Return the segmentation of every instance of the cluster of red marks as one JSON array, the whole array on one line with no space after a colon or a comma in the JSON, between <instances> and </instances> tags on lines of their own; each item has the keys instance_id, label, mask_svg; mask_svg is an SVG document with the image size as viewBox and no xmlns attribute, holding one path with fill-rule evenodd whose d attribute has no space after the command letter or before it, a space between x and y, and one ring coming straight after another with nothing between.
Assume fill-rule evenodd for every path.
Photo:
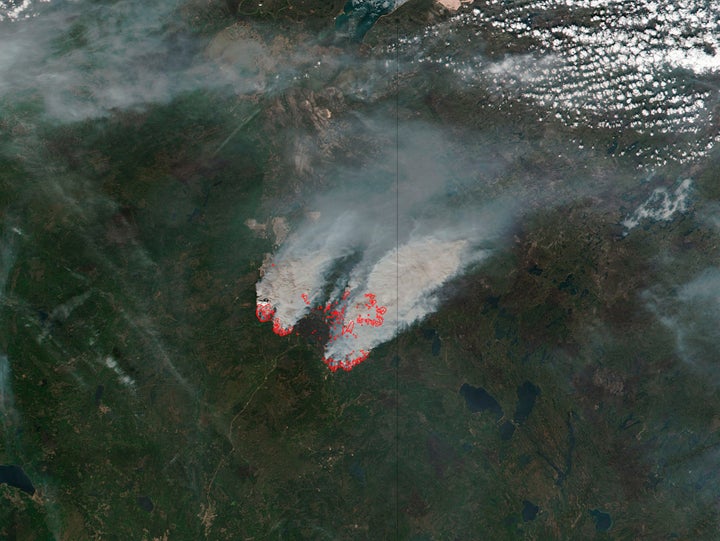
<instances>
[{"instance_id":1,"label":"cluster of red marks","mask_svg":"<svg viewBox=\"0 0 720 541\"><path fill-rule=\"evenodd\" d=\"M328 369L334 372L341 368L349 372L355 366L366 360L370 353L361 349L359 352L353 351L348 354L345 359L337 360L330 357L325 357L321 360L327 365Z\"/></svg>"},{"instance_id":2,"label":"cluster of red marks","mask_svg":"<svg viewBox=\"0 0 720 541\"><path fill-rule=\"evenodd\" d=\"M377 303L376 296L370 292L364 295L369 300L364 305L366 309L370 311L375 310L374 318L370 318L370 313L367 314L366 317L358 316L357 323L363 325L370 325L376 327L378 327L382 325L384 321L383 317L387 311L386 306L379 306Z\"/></svg>"},{"instance_id":3,"label":"cluster of red marks","mask_svg":"<svg viewBox=\"0 0 720 541\"><path fill-rule=\"evenodd\" d=\"M279 336L286 336L292 333L294 327L283 327L280 322L280 321L277 317L273 319L273 332Z\"/></svg>"},{"instance_id":4,"label":"cluster of red marks","mask_svg":"<svg viewBox=\"0 0 720 541\"><path fill-rule=\"evenodd\" d=\"M345 302L350 296L350 290L346 290L338 301L331 301L324 306L318 305L317 310L321 312L330 329L330 340L334 341L346 336L356 338L355 329L356 325L363 326L367 325L377 327L383 325L387 307L378 305L375 294L365 293L366 302L357 304L356 308L360 310L364 308L367 312L350 321L346 321L347 306ZM293 327L283 327L279 319L275 314L276 310L269 301L258 301L256 311L258 321L265 322L273 321L273 332L280 336L287 336L293 332ZM333 373L340 368L348 371L368 358L369 352L361 349L357 351L353 350L342 359L334 359L330 357L324 357L323 361ZM306 305L310 305L310 299L306 292L300 296ZM317 330L311 333L316 334Z\"/></svg>"},{"instance_id":5,"label":"cluster of red marks","mask_svg":"<svg viewBox=\"0 0 720 541\"><path fill-rule=\"evenodd\" d=\"M256 309L256 316L260 322L268 322L272 320L275 312L275 310L269 302L258 301Z\"/></svg>"},{"instance_id":6,"label":"cluster of red marks","mask_svg":"<svg viewBox=\"0 0 720 541\"><path fill-rule=\"evenodd\" d=\"M259 321L264 323L273 320L273 332L280 336L286 336L293 332L293 326L287 328L282 326L279 318L275 314L275 309L269 302L263 301L257 301L256 315Z\"/></svg>"},{"instance_id":7,"label":"cluster of red marks","mask_svg":"<svg viewBox=\"0 0 720 541\"><path fill-rule=\"evenodd\" d=\"M376 297L373 293L365 293L366 302L355 306L359 309L365 308L368 312L348 322L345 318L347 306L342 306L339 310L336 306L340 303L328 303L324 308L320 307L324 312L331 328L331 341L347 336L357 337L354 331L356 326L368 325L378 327L384 323L384 315L387 311L387 307L378 305ZM342 359L335 359L331 357L324 357L323 361L333 373L340 368L348 371L368 358L370 352L360 349L359 351L353 350ZM341 301L347 300L351 293L347 289L342 296Z\"/></svg>"},{"instance_id":8,"label":"cluster of red marks","mask_svg":"<svg viewBox=\"0 0 720 541\"><path fill-rule=\"evenodd\" d=\"M350 295L350 291L346 290L339 301L329 302L324 306L320 305L316 308L323 313L323 316L330 329L330 341L337 340L340 335L353 334L353 322L345 323L346 305L339 306L346 301Z\"/></svg>"}]
</instances>

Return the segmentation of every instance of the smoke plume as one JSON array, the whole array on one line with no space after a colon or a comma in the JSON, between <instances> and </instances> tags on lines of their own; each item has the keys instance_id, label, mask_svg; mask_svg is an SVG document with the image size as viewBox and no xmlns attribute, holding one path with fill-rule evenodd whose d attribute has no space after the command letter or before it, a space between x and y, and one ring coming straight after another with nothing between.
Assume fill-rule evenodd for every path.
<instances>
[{"instance_id":1,"label":"smoke plume","mask_svg":"<svg viewBox=\"0 0 720 541\"><path fill-rule=\"evenodd\" d=\"M323 319L329 330L329 338L325 346L324 361L331 370L350 369L367 358L371 350L437 309L442 286L469 266L484 260L511 220L517 208L491 186L502 169L497 165L483 165L483 160L468 161L453 149L452 138L440 129L419 123L409 123L400 128L397 149L388 150L360 170L335 170L333 187L312 201L313 218L301 222L263 268L263 275L257 286L258 303L257 314L261 321L273 321L273 331L280 335L290 334L301 319L313 313ZM457 194L458 185L474 183L481 186L487 181L485 196L466 197L460 204ZM392 133L392 125L369 121L365 127L380 134Z\"/></svg>"}]
</instances>

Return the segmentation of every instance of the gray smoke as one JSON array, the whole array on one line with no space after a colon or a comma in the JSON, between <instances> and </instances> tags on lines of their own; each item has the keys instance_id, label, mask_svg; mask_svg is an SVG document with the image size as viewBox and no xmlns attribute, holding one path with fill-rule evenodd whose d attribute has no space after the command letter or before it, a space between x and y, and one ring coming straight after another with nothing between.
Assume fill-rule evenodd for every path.
<instances>
[{"instance_id":1,"label":"gray smoke","mask_svg":"<svg viewBox=\"0 0 720 541\"><path fill-rule=\"evenodd\" d=\"M424 123L404 123L399 127L397 148L392 148L394 126L387 122L368 119L363 128L391 147L373 156L373 161L358 169L339 167L332 172L333 185L307 203L314 216L299 224L263 268L264 275L257 285L260 319L274 319L276 333L285 334L319 305L330 306L325 312L331 327L331 338L325 349L325 362L332 368L350 368L376 347L437 309L441 287L469 266L485 259L494 249L522 207L522 197L510 199L505 188L498 186L504 169L490 159L492 144L488 142L483 155L468 160L466 144L445 131Z\"/></svg>"},{"instance_id":2,"label":"gray smoke","mask_svg":"<svg viewBox=\"0 0 720 541\"><path fill-rule=\"evenodd\" d=\"M674 336L677 355L700 376L716 384L720 383L718 344L720 340L720 268L710 267L685 283L679 285L667 293L658 289L647 291L644 295L647 305Z\"/></svg>"}]
</instances>

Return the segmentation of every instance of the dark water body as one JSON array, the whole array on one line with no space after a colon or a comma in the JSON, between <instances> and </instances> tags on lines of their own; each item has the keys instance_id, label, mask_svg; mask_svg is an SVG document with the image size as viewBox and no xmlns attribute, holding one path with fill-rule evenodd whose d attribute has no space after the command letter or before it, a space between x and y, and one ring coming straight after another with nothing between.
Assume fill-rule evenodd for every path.
<instances>
[{"instance_id":1,"label":"dark water body","mask_svg":"<svg viewBox=\"0 0 720 541\"><path fill-rule=\"evenodd\" d=\"M513 421L505 421L499 428L501 440L505 441L509 441L514 434L517 425L520 425L526 421L534 408L537 398L540 394L540 388L528 381L527 381L520 385L517 389L518 402L514 414Z\"/></svg>"},{"instance_id":2,"label":"dark water body","mask_svg":"<svg viewBox=\"0 0 720 541\"><path fill-rule=\"evenodd\" d=\"M339 34L344 35L355 41L361 41L364 36L368 32L381 16L391 13L395 5L395 0L380 1L376 0L348 0L345 5L342 13L336 19L336 29Z\"/></svg>"},{"instance_id":3,"label":"dark water body","mask_svg":"<svg viewBox=\"0 0 720 541\"><path fill-rule=\"evenodd\" d=\"M523 521L527 522L531 521L535 519L539 511L539 507L528 500L523 500L523 506L522 515Z\"/></svg>"},{"instance_id":4,"label":"dark water body","mask_svg":"<svg viewBox=\"0 0 720 541\"><path fill-rule=\"evenodd\" d=\"M366 474L365 470L362 466L359 461L355 460L350 466L349 471L351 476L359 482L364 485L366 480Z\"/></svg>"},{"instance_id":5,"label":"dark water body","mask_svg":"<svg viewBox=\"0 0 720 541\"><path fill-rule=\"evenodd\" d=\"M97 386L94 396L95 404L99 406L102 400L102 399L104 392L104 385L101 384Z\"/></svg>"},{"instance_id":6,"label":"dark water body","mask_svg":"<svg viewBox=\"0 0 720 541\"><path fill-rule=\"evenodd\" d=\"M433 340L432 345L432 355L435 356L439 356L441 348L442 343L439 337L439 336L436 335Z\"/></svg>"},{"instance_id":7,"label":"dark water body","mask_svg":"<svg viewBox=\"0 0 720 541\"><path fill-rule=\"evenodd\" d=\"M503 441L507 441L511 439L515 431L515 425L509 421L505 421L500 427L500 436Z\"/></svg>"},{"instance_id":8,"label":"dark water body","mask_svg":"<svg viewBox=\"0 0 720 541\"><path fill-rule=\"evenodd\" d=\"M609 530L612 526L612 521L611 517L608 513L601 511L597 509L594 509L589 512L593 517L595 521L596 530L599 532L605 532Z\"/></svg>"},{"instance_id":9,"label":"dark water body","mask_svg":"<svg viewBox=\"0 0 720 541\"><path fill-rule=\"evenodd\" d=\"M149 513L153 511L154 505L151 499L147 496L139 496L136 500L137 505L143 510Z\"/></svg>"},{"instance_id":10,"label":"dark water body","mask_svg":"<svg viewBox=\"0 0 720 541\"><path fill-rule=\"evenodd\" d=\"M515 423L521 424L527 420L533 409L537 398L540 394L540 388L528 381L525 381L522 385L518 386L517 391L518 401L514 416Z\"/></svg>"},{"instance_id":11,"label":"dark water body","mask_svg":"<svg viewBox=\"0 0 720 541\"><path fill-rule=\"evenodd\" d=\"M474 413L486 411L492 412L498 421L504 415L502 408L495 398L489 394L486 390L480 387L475 387L466 383L461 386L459 393L465 398L466 404L469 410Z\"/></svg>"},{"instance_id":12,"label":"dark water body","mask_svg":"<svg viewBox=\"0 0 720 541\"><path fill-rule=\"evenodd\" d=\"M35 494L35 488L27 475L19 466L13 465L0 465L0 483L5 483L11 486L18 488L31 495Z\"/></svg>"},{"instance_id":13,"label":"dark water body","mask_svg":"<svg viewBox=\"0 0 720 541\"><path fill-rule=\"evenodd\" d=\"M442 342L440 338L435 329L427 328L422 331L424 338L432 341L431 350L433 356L438 356L440 353Z\"/></svg>"}]
</instances>

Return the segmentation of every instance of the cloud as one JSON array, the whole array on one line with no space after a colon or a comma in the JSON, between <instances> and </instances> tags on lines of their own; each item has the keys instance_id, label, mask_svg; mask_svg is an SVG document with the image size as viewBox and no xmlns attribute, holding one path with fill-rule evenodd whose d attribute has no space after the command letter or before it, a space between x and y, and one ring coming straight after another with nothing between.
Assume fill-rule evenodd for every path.
<instances>
[{"instance_id":1,"label":"cloud","mask_svg":"<svg viewBox=\"0 0 720 541\"><path fill-rule=\"evenodd\" d=\"M495 2L479 7L461 9L457 14L430 27L421 35L401 37L400 50L416 64L435 64L456 78L458 86L476 86L488 91L499 101L534 103L539 119L553 118L576 128L591 126L615 131L637 138L612 152L618 155L632 155L654 165L675 161L685 163L708 154L720 139L716 129L719 92L716 75L720 72L720 24L714 14L720 5L716 0L690 9L668 0L642 0L631 4L586 1L554 2L532 0L525 2ZM650 137L663 145L644 145ZM467 42L479 43L482 48L468 47Z\"/></svg>"},{"instance_id":2,"label":"cloud","mask_svg":"<svg viewBox=\"0 0 720 541\"><path fill-rule=\"evenodd\" d=\"M677 183L677 186L672 193L667 188L661 187L654 189L652 193L645 202L636 209L632 214L625 218L621 223L628 231L639 225L640 222L647 219L655 221L670 221L675 218L678 213L682 213L687 211L689 207L689 200L692 190L692 179L683 179Z\"/></svg>"}]
</instances>

